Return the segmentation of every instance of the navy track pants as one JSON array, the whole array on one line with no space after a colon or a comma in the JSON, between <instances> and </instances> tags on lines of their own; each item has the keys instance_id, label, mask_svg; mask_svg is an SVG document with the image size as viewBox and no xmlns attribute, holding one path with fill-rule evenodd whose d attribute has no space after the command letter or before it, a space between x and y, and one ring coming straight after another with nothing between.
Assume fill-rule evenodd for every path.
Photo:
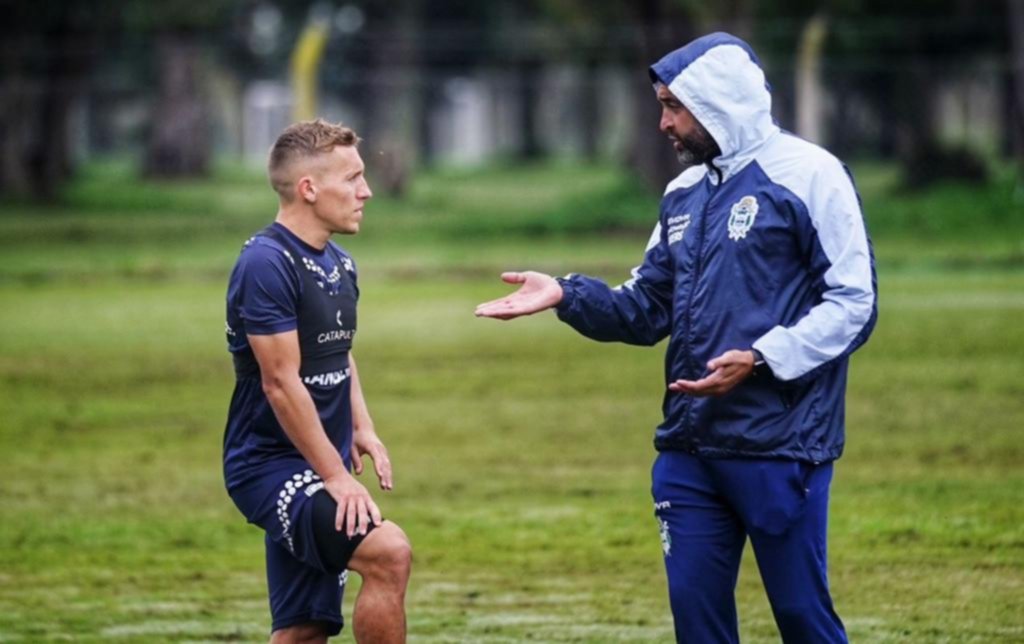
<instances>
[{"instance_id":1,"label":"navy track pants","mask_svg":"<svg viewBox=\"0 0 1024 644\"><path fill-rule=\"evenodd\" d=\"M828 588L826 546L828 497L833 468L831 463L817 465L788 460L708 459L681 452L660 452L652 469L652 492L661 535L677 643L722 643L739 642L735 590L743 547L749 536L782 640L787 643L847 643L845 629L834 609Z\"/></svg>"}]
</instances>

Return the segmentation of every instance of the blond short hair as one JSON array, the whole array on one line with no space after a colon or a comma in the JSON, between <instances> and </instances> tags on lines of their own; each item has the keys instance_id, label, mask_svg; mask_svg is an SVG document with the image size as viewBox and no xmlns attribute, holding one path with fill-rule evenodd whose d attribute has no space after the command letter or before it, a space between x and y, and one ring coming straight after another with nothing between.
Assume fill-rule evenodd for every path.
<instances>
[{"instance_id":1,"label":"blond short hair","mask_svg":"<svg viewBox=\"0 0 1024 644\"><path fill-rule=\"evenodd\" d=\"M318 119L311 121L301 121L288 126L279 136L271 149L268 162L268 175L272 188L285 200L291 201L294 178L289 171L293 163L298 160L314 158L321 155L328 154L337 146L357 146L361 140L352 129L342 125Z\"/></svg>"}]
</instances>

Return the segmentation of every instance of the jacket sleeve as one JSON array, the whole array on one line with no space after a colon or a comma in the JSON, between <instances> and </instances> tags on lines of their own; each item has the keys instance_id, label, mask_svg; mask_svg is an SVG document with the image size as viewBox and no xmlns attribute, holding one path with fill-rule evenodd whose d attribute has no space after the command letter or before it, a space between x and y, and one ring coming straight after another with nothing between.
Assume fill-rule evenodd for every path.
<instances>
[{"instance_id":1,"label":"jacket sleeve","mask_svg":"<svg viewBox=\"0 0 1024 644\"><path fill-rule=\"evenodd\" d=\"M600 280L582 275L572 275L560 279L563 290L563 298L556 310L558 317L583 335L598 341L617 341L638 345L654 345L670 333L673 287L673 269L665 234L659 221L652 234L641 265L633 269L631 278L621 285L613 288Z\"/></svg>"},{"instance_id":2,"label":"jacket sleeve","mask_svg":"<svg viewBox=\"0 0 1024 644\"><path fill-rule=\"evenodd\" d=\"M798 213L796 228L810 269L822 292L820 301L792 326L776 326L754 342L753 347L761 352L776 378L798 384L810 381L861 346L868 338L877 320L877 284L872 247L866 231L859 200L849 174L837 159L832 158L819 169L810 185L806 200L806 212Z\"/></svg>"}]
</instances>

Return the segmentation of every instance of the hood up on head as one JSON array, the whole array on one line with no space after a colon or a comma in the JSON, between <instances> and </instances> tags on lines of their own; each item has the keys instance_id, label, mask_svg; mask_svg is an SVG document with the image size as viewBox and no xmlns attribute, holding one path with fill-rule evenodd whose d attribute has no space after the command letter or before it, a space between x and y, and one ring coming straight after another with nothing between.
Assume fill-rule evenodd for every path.
<instances>
[{"instance_id":1,"label":"hood up on head","mask_svg":"<svg viewBox=\"0 0 1024 644\"><path fill-rule=\"evenodd\" d=\"M702 37L666 55L648 70L654 84L664 84L683 104L712 136L723 153L711 162L727 179L745 166L765 142L780 131L771 116L771 94L757 56L745 41L724 32L717 32Z\"/></svg>"}]
</instances>

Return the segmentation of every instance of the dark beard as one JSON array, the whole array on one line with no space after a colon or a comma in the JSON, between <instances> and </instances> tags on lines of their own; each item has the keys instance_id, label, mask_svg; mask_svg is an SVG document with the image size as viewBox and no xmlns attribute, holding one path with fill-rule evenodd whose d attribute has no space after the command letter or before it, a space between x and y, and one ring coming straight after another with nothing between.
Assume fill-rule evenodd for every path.
<instances>
[{"instance_id":1,"label":"dark beard","mask_svg":"<svg viewBox=\"0 0 1024 644\"><path fill-rule=\"evenodd\" d=\"M694 131L679 140L684 149L677 151L677 157L681 165L687 168L701 164L705 164L721 154L721 150L708 131L697 122Z\"/></svg>"}]
</instances>

